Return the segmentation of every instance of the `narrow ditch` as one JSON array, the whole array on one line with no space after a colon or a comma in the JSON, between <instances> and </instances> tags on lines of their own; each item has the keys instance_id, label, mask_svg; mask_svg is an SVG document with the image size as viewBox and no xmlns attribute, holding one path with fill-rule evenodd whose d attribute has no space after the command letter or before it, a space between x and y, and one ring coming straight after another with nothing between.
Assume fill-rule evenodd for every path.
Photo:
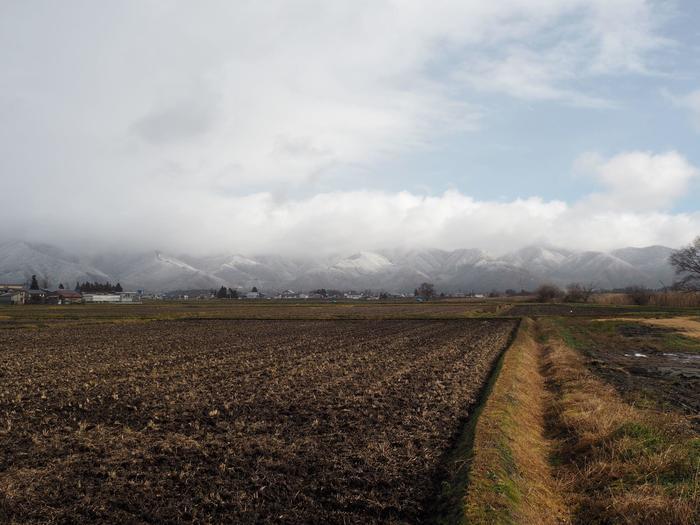
<instances>
[{"instance_id":1,"label":"narrow ditch","mask_svg":"<svg viewBox=\"0 0 700 525\"><path fill-rule=\"evenodd\" d=\"M453 445L440 462L439 475L435 480L431 498L424 506L425 510L420 523L439 525L456 525L464 522L463 501L468 488L470 469L473 456L473 448L476 426L480 415L501 371L506 353L510 349L518 334L522 323L521 317L513 330L507 343L495 359L487 379L479 391L476 402L468 407L467 416L456 435Z\"/></svg>"}]
</instances>

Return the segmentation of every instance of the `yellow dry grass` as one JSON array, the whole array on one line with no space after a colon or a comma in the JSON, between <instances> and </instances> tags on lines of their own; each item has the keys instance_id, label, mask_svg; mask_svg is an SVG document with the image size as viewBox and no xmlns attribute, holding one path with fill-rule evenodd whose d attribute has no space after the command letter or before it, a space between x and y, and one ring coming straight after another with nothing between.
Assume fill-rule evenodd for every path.
<instances>
[{"instance_id":1,"label":"yellow dry grass","mask_svg":"<svg viewBox=\"0 0 700 525\"><path fill-rule=\"evenodd\" d=\"M700 438L683 415L643 408L626 403L613 387L590 372L582 355L564 343L552 322L524 320L514 344L506 352L500 373L476 423L471 470L464 505L464 522L469 523L538 524L571 523L682 524L700 523Z\"/></svg>"},{"instance_id":2,"label":"yellow dry grass","mask_svg":"<svg viewBox=\"0 0 700 525\"><path fill-rule=\"evenodd\" d=\"M649 297L649 301L648 306L663 307L696 307L700 306L700 293L696 292L686 292L670 291L668 292L652 292ZM593 295L592 302L600 304L613 305L635 305L633 300L628 293L598 293Z\"/></svg>"},{"instance_id":3,"label":"yellow dry grass","mask_svg":"<svg viewBox=\"0 0 700 525\"><path fill-rule=\"evenodd\" d=\"M689 337L700 339L700 321L698 318L688 317L652 318L643 318L621 317L619 318L606 318L594 319L594 321L601 322L621 321L630 322L637 322L649 325L675 329L682 335Z\"/></svg>"},{"instance_id":4,"label":"yellow dry grass","mask_svg":"<svg viewBox=\"0 0 700 525\"><path fill-rule=\"evenodd\" d=\"M514 342L505 355L500 374L477 422L474 438L473 456L465 505L465 518L467 523L527 523L548 524L569 523L568 514L548 460L553 445L543 436L545 417L544 411L546 392L543 378L539 371L539 348L534 338L534 322L525 318Z\"/></svg>"},{"instance_id":5,"label":"yellow dry grass","mask_svg":"<svg viewBox=\"0 0 700 525\"><path fill-rule=\"evenodd\" d=\"M559 452L561 463L555 473L564 485L577 523L681 524L697 523L700 518L700 440L682 416L635 407L624 402L613 387L603 382L589 372L580 354L565 345L562 340L550 333L550 342L545 355L545 375L553 395L550 399L550 428L560 434L564 440Z\"/></svg>"},{"instance_id":6,"label":"yellow dry grass","mask_svg":"<svg viewBox=\"0 0 700 525\"><path fill-rule=\"evenodd\" d=\"M686 336L700 339L700 321L690 317L673 317L671 318L645 319L642 322L646 324L659 326L668 328L672 328L679 331L681 334Z\"/></svg>"}]
</instances>

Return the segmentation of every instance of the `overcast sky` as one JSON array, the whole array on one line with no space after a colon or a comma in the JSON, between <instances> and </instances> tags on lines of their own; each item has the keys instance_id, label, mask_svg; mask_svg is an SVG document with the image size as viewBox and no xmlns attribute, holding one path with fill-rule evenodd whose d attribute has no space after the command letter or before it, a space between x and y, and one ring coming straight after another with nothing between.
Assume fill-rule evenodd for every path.
<instances>
[{"instance_id":1,"label":"overcast sky","mask_svg":"<svg viewBox=\"0 0 700 525\"><path fill-rule=\"evenodd\" d=\"M614 0L246 1L60 1L0 1L0 239L29 239L85 249L160 249L176 252L302 253L402 247L479 247L495 252L541 242L573 248L599 249L656 244L681 246L700 232L700 4L695 1Z\"/></svg>"}]
</instances>

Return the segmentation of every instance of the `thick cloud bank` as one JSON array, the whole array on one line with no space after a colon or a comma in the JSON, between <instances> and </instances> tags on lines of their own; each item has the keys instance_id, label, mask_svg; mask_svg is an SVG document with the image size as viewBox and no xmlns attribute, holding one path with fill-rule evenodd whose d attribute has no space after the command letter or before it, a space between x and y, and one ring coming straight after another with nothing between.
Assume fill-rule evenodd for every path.
<instances>
[{"instance_id":1,"label":"thick cloud bank","mask_svg":"<svg viewBox=\"0 0 700 525\"><path fill-rule=\"evenodd\" d=\"M576 162L576 170L587 175L598 190L566 202L529 196L505 201L483 201L470 197L469 187L442 193L449 184L432 187L428 172L418 186L382 172L381 163L431 149L452 134L480 134L500 105L540 103L578 111L606 111L618 105L609 89L592 89L598 79L653 75L655 53L673 45L659 31L665 17L664 2L644 0L379 1L375 2L165 2L130 0L117 3L72 2L6 3L0 9L0 187L6 196L0 209L0 238L21 238L64 245L82 250L159 248L179 252L332 252L403 246L452 248L474 246L500 251L539 240L583 249L659 243L676 245L700 231L698 213L674 213L672 206L691 186L698 172L679 153L628 152L609 158L587 153ZM379 189L427 187L425 194ZM471 166L458 164L451 176L455 180ZM537 178L536 167L528 166L521 176ZM696 105L694 96L681 103Z\"/></svg>"},{"instance_id":2,"label":"thick cloud bank","mask_svg":"<svg viewBox=\"0 0 700 525\"><path fill-rule=\"evenodd\" d=\"M104 207L97 203L82 203L82 215L56 213L50 220L32 223L26 230L27 237L34 240L68 239L72 244L91 239L90 245L99 250L120 245L126 250L158 248L176 251L202 253L225 252L303 254L308 253L341 253L364 249L437 247L441 248L478 247L498 252L534 243L545 242L568 248L605 250L631 245L642 246L656 244L675 246L688 242L700 229L700 213L671 213L666 210L698 176L698 171L676 152L657 155L633 151L605 160L596 155L586 155L576 165L602 184L601 190L576 202L548 201L535 197L505 201L480 201L456 191L449 191L437 196L418 195L407 192L348 191L322 193L299 199L281 199L266 191L239 197L228 197L193 191L179 201L178 190L161 189L157 195L147 192L140 196L128 214L122 214L111 204ZM82 217L95 218L86 222Z\"/></svg>"}]
</instances>

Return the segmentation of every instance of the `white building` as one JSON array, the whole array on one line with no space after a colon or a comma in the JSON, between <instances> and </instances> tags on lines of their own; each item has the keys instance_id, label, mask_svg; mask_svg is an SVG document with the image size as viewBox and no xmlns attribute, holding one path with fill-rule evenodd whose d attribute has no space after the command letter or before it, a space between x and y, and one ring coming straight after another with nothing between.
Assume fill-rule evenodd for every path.
<instances>
[{"instance_id":1,"label":"white building","mask_svg":"<svg viewBox=\"0 0 700 525\"><path fill-rule=\"evenodd\" d=\"M120 292L117 294L121 297L119 302L124 303L129 303L136 302L139 300L140 296L137 292Z\"/></svg>"},{"instance_id":2,"label":"white building","mask_svg":"<svg viewBox=\"0 0 700 525\"><path fill-rule=\"evenodd\" d=\"M83 301L86 303L121 303L121 296L118 294L83 294Z\"/></svg>"}]
</instances>

